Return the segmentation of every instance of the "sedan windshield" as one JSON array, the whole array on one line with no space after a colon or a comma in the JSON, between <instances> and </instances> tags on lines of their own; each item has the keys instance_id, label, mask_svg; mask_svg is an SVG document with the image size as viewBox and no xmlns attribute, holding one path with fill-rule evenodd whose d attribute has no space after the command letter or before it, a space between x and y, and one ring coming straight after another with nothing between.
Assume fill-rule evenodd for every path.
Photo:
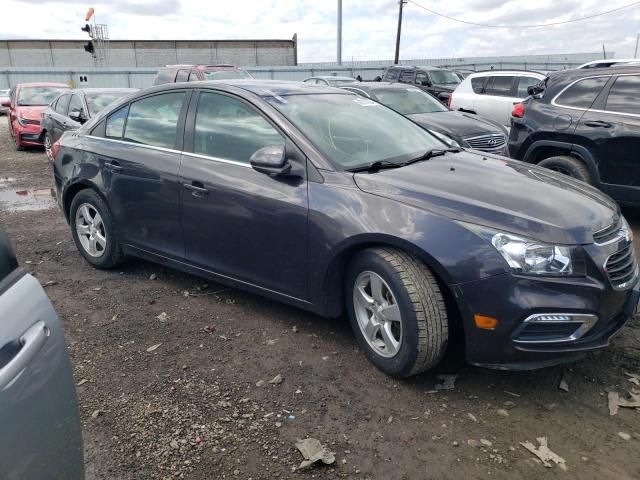
<instances>
[{"instance_id":1,"label":"sedan windshield","mask_svg":"<svg viewBox=\"0 0 640 480\"><path fill-rule=\"evenodd\" d=\"M434 84L454 84L456 85L460 83L460 79L454 72L446 70L434 70L429 72L430 75Z\"/></svg>"},{"instance_id":2,"label":"sedan windshield","mask_svg":"<svg viewBox=\"0 0 640 480\"><path fill-rule=\"evenodd\" d=\"M423 155L429 150L446 148L446 146L432 135L404 117L384 106L371 100L348 94L308 94L282 97L275 95L264 98L268 101L304 133L308 138L336 167L343 170L378 162L391 162L399 164Z\"/></svg>"},{"instance_id":3,"label":"sedan windshield","mask_svg":"<svg viewBox=\"0 0 640 480\"><path fill-rule=\"evenodd\" d=\"M384 90L375 90L375 96L379 102L404 115L442 112L449 111L446 107L432 96L419 89L418 88L396 88Z\"/></svg>"},{"instance_id":4,"label":"sedan windshield","mask_svg":"<svg viewBox=\"0 0 640 480\"><path fill-rule=\"evenodd\" d=\"M252 79L253 77L247 72L243 70L229 70L209 71L205 71L204 76L205 80L220 80L243 79Z\"/></svg>"},{"instance_id":5,"label":"sedan windshield","mask_svg":"<svg viewBox=\"0 0 640 480\"><path fill-rule=\"evenodd\" d=\"M87 95L87 102L91 117L93 117L100 111L108 106L115 101L125 96L131 92L109 92L111 93L106 93Z\"/></svg>"},{"instance_id":6,"label":"sedan windshield","mask_svg":"<svg viewBox=\"0 0 640 480\"><path fill-rule=\"evenodd\" d=\"M24 87L19 90L17 105L22 106L41 106L50 104L59 94L67 90L65 87Z\"/></svg>"}]
</instances>

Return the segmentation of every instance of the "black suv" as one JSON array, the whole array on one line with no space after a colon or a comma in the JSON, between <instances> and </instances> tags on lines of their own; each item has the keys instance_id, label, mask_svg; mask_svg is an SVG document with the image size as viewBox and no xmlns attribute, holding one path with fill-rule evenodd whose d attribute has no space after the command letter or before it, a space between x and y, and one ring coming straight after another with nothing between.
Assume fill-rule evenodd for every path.
<instances>
[{"instance_id":1,"label":"black suv","mask_svg":"<svg viewBox=\"0 0 640 480\"><path fill-rule=\"evenodd\" d=\"M640 149L640 66L599 69L583 69L553 73L538 86L530 87L530 98L514 106L509 142L509 149L511 157L540 165L573 177L596 186L623 204L640 204L640 164L635 157Z\"/></svg>"},{"instance_id":2,"label":"black suv","mask_svg":"<svg viewBox=\"0 0 640 480\"><path fill-rule=\"evenodd\" d=\"M388 67L383 74L382 81L407 83L415 85L433 95L440 100L446 102L451 94L461 81L460 77L453 71L437 67L429 66L398 66Z\"/></svg>"}]
</instances>

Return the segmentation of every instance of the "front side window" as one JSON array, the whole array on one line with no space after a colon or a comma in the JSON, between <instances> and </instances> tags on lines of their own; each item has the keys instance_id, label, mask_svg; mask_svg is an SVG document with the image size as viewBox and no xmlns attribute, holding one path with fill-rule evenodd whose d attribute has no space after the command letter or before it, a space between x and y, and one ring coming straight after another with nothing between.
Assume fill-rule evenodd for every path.
<instances>
[{"instance_id":1,"label":"front side window","mask_svg":"<svg viewBox=\"0 0 640 480\"><path fill-rule=\"evenodd\" d=\"M513 82L514 76L490 76L484 89L484 93L488 95L498 96L502 96L506 97L511 96Z\"/></svg>"},{"instance_id":2,"label":"front side window","mask_svg":"<svg viewBox=\"0 0 640 480\"><path fill-rule=\"evenodd\" d=\"M414 81L415 76L415 72L411 70L405 70L407 71L403 71L400 77L400 82L407 83L413 83Z\"/></svg>"},{"instance_id":3,"label":"front side window","mask_svg":"<svg viewBox=\"0 0 640 480\"><path fill-rule=\"evenodd\" d=\"M609 79L609 77L595 77L581 80L571 86L558 96L555 102L559 105L564 106L586 109L590 108L593 103L600 92Z\"/></svg>"},{"instance_id":4,"label":"front side window","mask_svg":"<svg viewBox=\"0 0 640 480\"><path fill-rule=\"evenodd\" d=\"M384 80L387 81L397 81L399 77L399 73L400 73L398 69L389 69L385 72L384 76Z\"/></svg>"},{"instance_id":5,"label":"front side window","mask_svg":"<svg viewBox=\"0 0 640 480\"><path fill-rule=\"evenodd\" d=\"M401 115L375 101L347 94L306 94L308 95L267 96L263 98L276 108L292 123L297 126L325 157L341 170L365 165L377 161L385 161L400 163L420 156L429 150L447 147L429 133Z\"/></svg>"},{"instance_id":6,"label":"front side window","mask_svg":"<svg viewBox=\"0 0 640 480\"><path fill-rule=\"evenodd\" d=\"M416 73L415 83L418 85L422 85L424 81L428 81L428 77L426 73L427 72L420 71Z\"/></svg>"},{"instance_id":7,"label":"front side window","mask_svg":"<svg viewBox=\"0 0 640 480\"><path fill-rule=\"evenodd\" d=\"M81 99L78 95L72 95L71 98L68 109L68 113L70 114L73 112L78 112L82 110L83 110L83 103Z\"/></svg>"},{"instance_id":8,"label":"front side window","mask_svg":"<svg viewBox=\"0 0 640 480\"><path fill-rule=\"evenodd\" d=\"M115 93L106 93L90 94L86 97L89 109L91 116L95 116L99 112L117 100L129 94L131 92L125 92L119 93L113 92Z\"/></svg>"},{"instance_id":9,"label":"front side window","mask_svg":"<svg viewBox=\"0 0 640 480\"><path fill-rule=\"evenodd\" d=\"M220 94L203 91L200 95L195 124L194 153L222 159L235 161L249 164L251 155L258 150L267 146L284 144L284 139L280 134L260 113L250 106L235 98Z\"/></svg>"},{"instance_id":10,"label":"front side window","mask_svg":"<svg viewBox=\"0 0 640 480\"><path fill-rule=\"evenodd\" d=\"M139 100L130 105L124 135L124 140L145 145L167 148L174 148L175 144L179 118L183 103L185 92L181 91L156 95Z\"/></svg>"},{"instance_id":11,"label":"front side window","mask_svg":"<svg viewBox=\"0 0 640 480\"><path fill-rule=\"evenodd\" d=\"M110 115L109 116L106 121L105 134L106 138L120 139L122 138L124 129L124 125L126 120L129 106L125 106Z\"/></svg>"},{"instance_id":12,"label":"front side window","mask_svg":"<svg viewBox=\"0 0 640 480\"><path fill-rule=\"evenodd\" d=\"M68 89L61 87L24 87L19 90L18 95L17 104L20 106L41 106L48 105L59 95Z\"/></svg>"},{"instance_id":13,"label":"front side window","mask_svg":"<svg viewBox=\"0 0 640 480\"><path fill-rule=\"evenodd\" d=\"M443 104L427 93L414 87L407 88L397 88L385 90L377 90L375 93L379 102L404 115L427 113L443 112L448 110Z\"/></svg>"},{"instance_id":14,"label":"front side window","mask_svg":"<svg viewBox=\"0 0 640 480\"><path fill-rule=\"evenodd\" d=\"M540 79L533 77L518 77L518 84L516 97L521 98L525 98L529 96L528 89L529 86L533 86L542 83Z\"/></svg>"},{"instance_id":15,"label":"front side window","mask_svg":"<svg viewBox=\"0 0 640 480\"><path fill-rule=\"evenodd\" d=\"M632 75L618 77L610 90L606 104L606 110L614 112L634 114L640 114L640 75Z\"/></svg>"},{"instance_id":16,"label":"front side window","mask_svg":"<svg viewBox=\"0 0 640 480\"><path fill-rule=\"evenodd\" d=\"M208 71L204 71L204 80L220 80L243 79L249 79L253 78L249 73L243 70L237 69L232 70Z\"/></svg>"},{"instance_id":17,"label":"front side window","mask_svg":"<svg viewBox=\"0 0 640 480\"><path fill-rule=\"evenodd\" d=\"M178 82L185 82L188 80L189 70L184 70L184 69L178 71L175 81Z\"/></svg>"},{"instance_id":18,"label":"front side window","mask_svg":"<svg viewBox=\"0 0 640 480\"><path fill-rule=\"evenodd\" d=\"M431 78L433 83L439 85L443 84L448 85L456 85L460 83L460 79L454 72L446 70L435 70L430 72Z\"/></svg>"},{"instance_id":19,"label":"front side window","mask_svg":"<svg viewBox=\"0 0 640 480\"><path fill-rule=\"evenodd\" d=\"M60 97L56 103L55 108L55 112L61 115L66 115L67 111L67 107L69 103L70 97L70 95L64 95Z\"/></svg>"},{"instance_id":20,"label":"front side window","mask_svg":"<svg viewBox=\"0 0 640 480\"><path fill-rule=\"evenodd\" d=\"M191 71L189 75L188 81L191 82L200 81L200 79L198 76L196 71Z\"/></svg>"}]
</instances>

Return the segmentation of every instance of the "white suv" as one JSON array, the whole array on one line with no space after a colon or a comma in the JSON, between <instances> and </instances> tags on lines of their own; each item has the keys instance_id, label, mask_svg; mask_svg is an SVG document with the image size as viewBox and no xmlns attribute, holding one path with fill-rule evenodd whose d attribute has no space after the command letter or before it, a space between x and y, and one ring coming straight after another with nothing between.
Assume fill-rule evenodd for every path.
<instances>
[{"instance_id":1,"label":"white suv","mask_svg":"<svg viewBox=\"0 0 640 480\"><path fill-rule=\"evenodd\" d=\"M450 97L449 106L452 110L459 110L474 113L497 122L509 128L510 124L510 117L513 106L529 96L527 92L528 87L539 83L545 78L544 74L532 71L504 70L496 70L471 74L463 80Z\"/></svg>"}]
</instances>

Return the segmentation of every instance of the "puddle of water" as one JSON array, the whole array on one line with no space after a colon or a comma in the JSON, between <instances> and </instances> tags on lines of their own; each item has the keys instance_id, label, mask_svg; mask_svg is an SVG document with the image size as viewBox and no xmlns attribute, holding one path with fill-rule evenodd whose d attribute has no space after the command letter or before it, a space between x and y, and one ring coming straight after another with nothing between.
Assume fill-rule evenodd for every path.
<instances>
[{"instance_id":1,"label":"puddle of water","mask_svg":"<svg viewBox=\"0 0 640 480\"><path fill-rule=\"evenodd\" d=\"M34 189L30 190L0 190L0 208L9 212L46 210L52 208L56 205L53 189Z\"/></svg>"}]
</instances>

